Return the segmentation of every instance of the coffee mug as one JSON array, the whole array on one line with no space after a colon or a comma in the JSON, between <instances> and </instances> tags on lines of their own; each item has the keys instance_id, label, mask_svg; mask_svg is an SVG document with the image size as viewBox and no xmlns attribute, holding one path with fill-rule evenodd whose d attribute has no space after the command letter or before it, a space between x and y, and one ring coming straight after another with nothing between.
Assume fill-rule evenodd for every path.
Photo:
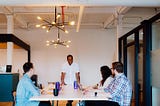
<instances>
[{"instance_id":1,"label":"coffee mug","mask_svg":"<svg viewBox=\"0 0 160 106\"><path fill-rule=\"evenodd\" d=\"M59 90L57 89L53 89L53 94L54 96L58 96Z\"/></svg>"}]
</instances>

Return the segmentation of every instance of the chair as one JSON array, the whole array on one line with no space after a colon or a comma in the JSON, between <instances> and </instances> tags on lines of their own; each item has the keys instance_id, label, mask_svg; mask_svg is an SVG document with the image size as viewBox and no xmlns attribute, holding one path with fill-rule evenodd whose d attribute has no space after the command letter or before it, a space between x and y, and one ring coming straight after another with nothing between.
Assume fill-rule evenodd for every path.
<instances>
[{"instance_id":1,"label":"chair","mask_svg":"<svg viewBox=\"0 0 160 106\"><path fill-rule=\"evenodd\" d=\"M31 79L35 86L38 86L38 76L35 74L31 76Z\"/></svg>"},{"instance_id":2,"label":"chair","mask_svg":"<svg viewBox=\"0 0 160 106\"><path fill-rule=\"evenodd\" d=\"M12 91L13 101L13 102L12 106L15 106L16 98L16 91Z\"/></svg>"}]
</instances>

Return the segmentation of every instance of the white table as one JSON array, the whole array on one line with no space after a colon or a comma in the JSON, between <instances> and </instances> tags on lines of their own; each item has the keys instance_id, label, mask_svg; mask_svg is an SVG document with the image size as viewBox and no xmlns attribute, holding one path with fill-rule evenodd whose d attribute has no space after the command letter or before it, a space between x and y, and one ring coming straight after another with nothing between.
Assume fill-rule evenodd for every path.
<instances>
[{"instance_id":1,"label":"white table","mask_svg":"<svg viewBox=\"0 0 160 106\"><path fill-rule=\"evenodd\" d=\"M32 101L47 101L51 100L49 101L60 100L108 100L109 96L109 95L102 90L92 90L85 92L82 91L77 89L76 90L71 86L64 86L60 91L58 96L54 96L52 92L52 91L48 94L37 96L35 96L29 99ZM97 92L97 96L95 96L95 92ZM52 104L54 104L53 102Z\"/></svg>"}]
</instances>

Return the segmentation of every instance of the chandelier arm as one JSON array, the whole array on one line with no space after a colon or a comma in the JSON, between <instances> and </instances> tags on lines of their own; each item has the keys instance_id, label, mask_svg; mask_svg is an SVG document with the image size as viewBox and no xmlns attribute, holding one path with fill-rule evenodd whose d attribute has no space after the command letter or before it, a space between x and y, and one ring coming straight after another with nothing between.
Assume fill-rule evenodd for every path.
<instances>
[{"instance_id":1,"label":"chandelier arm","mask_svg":"<svg viewBox=\"0 0 160 106\"><path fill-rule=\"evenodd\" d=\"M64 25L64 6L61 6L62 10L62 22Z\"/></svg>"},{"instance_id":2,"label":"chandelier arm","mask_svg":"<svg viewBox=\"0 0 160 106\"><path fill-rule=\"evenodd\" d=\"M56 25L54 26L61 30L65 32L65 29L62 28Z\"/></svg>"},{"instance_id":3,"label":"chandelier arm","mask_svg":"<svg viewBox=\"0 0 160 106\"><path fill-rule=\"evenodd\" d=\"M45 20L42 20L45 22L51 25L52 25L49 21Z\"/></svg>"},{"instance_id":4,"label":"chandelier arm","mask_svg":"<svg viewBox=\"0 0 160 106\"><path fill-rule=\"evenodd\" d=\"M58 28L58 32L57 36L60 42L60 35L59 30Z\"/></svg>"},{"instance_id":5,"label":"chandelier arm","mask_svg":"<svg viewBox=\"0 0 160 106\"><path fill-rule=\"evenodd\" d=\"M65 44L61 43L59 43L59 45L66 46Z\"/></svg>"},{"instance_id":6,"label":"chandelier arm","mask_svg":"<svg viewBox=\"0 0 160 106\"><path fill-rule=\"evenodd\" d=\"M49 32L52 26L49 26L48 29Z\"/></svg>"},{"instance_id":7,"label":"chandelier arm","mask_svg":"<svg viewBox=\"0 0 160 106\"><path fill-rule=\"evenodd\" d=\"M66 31L64 25L70 25L70 22L65 22L64 13L64 7L66 6L61 6L62 10L61 16L62 14L61 21L60 19L57 15L57 9L55 5L55 22L49 22L48 20L42 19L40 20L44 23L41 24L41 26L45 26L47 29L47 33L52 27L56 27L58 31L56 32L58 32L57 35L57 40L53 41L54 40L50 41L47 41L47 46L51 45L58 46L56 45L60 45L64 46L69 47L68 43L72 42L70 41L61 41L60 36L60 31L62 31L66 33L68 33L67 29Z\"/></svg>"},{"instance_id":8,"label":"chandelier arm","mask_svg":"<svg viewBox=\"0 0 160 106\"><path fill-rule=\"evenodd\" d=\"M56 17L57 15L57 10L55 5L55 24L57 21Z\"/></svg>"},{"instance_id":9,"label":"chandelier arm","mask_svg":"<svg viewBox=\"0 0 160 106\"><path fill-rule=\"evenodd\" d=\"M69 22L63 22L64 25L69 25Z\"/></svg>"}]
</instances>

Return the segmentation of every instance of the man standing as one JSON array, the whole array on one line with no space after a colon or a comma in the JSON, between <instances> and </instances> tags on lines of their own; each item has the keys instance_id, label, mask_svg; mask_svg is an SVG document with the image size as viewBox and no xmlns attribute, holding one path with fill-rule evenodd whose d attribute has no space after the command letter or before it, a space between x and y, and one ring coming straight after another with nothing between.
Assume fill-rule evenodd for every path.
<instances>
[{"instance_id":1,"label":"man standing","mask_svg":"<svg viewBox=\"0 0 160 106\"><path fill-rule=\"evenodd\" d=\"M132 88L131 83L128 78L124 75L123 70L123 64L120 62L113 62L112 65L112 73L114 77L114 80L109 84L107 88L104 89L107 94L108 92L110 96L111 94L112 100L110 100L116 102L121 106L130 106L131 99L132 93Z\"/></svg>"},{"instance_id":2,"label":"man standing","mask_svg":"<svg viewBox=\"0 0 160 106\"><path fill-rule=\"evenodd\" d=\"M69 85L73 86L74 85L74 81L77 81L78 84L80 84L80 76L79 67L77 63L73 62L73 56L72 55L68 55L67 57L67 61L64 65L63 63L61 75L61 84L64 85ZM72 102L74 101L71 100L70 99L66 105L67 106L72 106Z\"/></svg>"},{"instance_id":3,"label":"man standing","mask_svg":"<svg viewBox=\"0 0 160 106\"><path fill-rule=\"evenodd\" d=\"M63 63L61 75L61 84L64 85L73 85L74 81L77 81L77 83L80 83L80 75L79 68L78 64L73 62L73 56L72 55L68 55L67 57L67 61L64 65Z\"/></svg>"}]
</instances>

